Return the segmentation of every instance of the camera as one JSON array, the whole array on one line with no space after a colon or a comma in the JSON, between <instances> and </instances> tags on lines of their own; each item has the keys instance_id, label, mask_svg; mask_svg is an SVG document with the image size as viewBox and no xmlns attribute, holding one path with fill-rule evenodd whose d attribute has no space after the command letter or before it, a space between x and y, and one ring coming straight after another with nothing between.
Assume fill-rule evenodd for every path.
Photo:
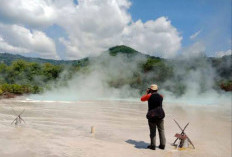
<instances>
[{"instance_id":1,"label":"camera","mask_svg":"<svg viewBox=\"0 0 232 157\"><path fill-rule=\"evenodd\" d=\"M147 88L147 94L148 94L152 92L151 88Z\"/></svg>"}]
</instances>

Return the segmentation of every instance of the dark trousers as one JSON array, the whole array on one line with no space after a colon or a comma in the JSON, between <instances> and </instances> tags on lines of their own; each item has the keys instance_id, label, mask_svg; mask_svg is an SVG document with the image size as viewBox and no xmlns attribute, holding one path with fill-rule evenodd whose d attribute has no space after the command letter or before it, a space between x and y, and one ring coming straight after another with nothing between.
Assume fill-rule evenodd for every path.
<instances>
[{"instance_id":1,"label":"dark trousers","mask_svg":"<svg viewBox=\"0 0 232 157\"><path fill-rule=\"evenodd\" d=\"M164 130L164 121L163 119L150 122L152 121L148 121L150 132L151 145L154 146L156 146L156 126L157 128L159 133L160 145L161 145L165 146L166 142Z\"/></svg>"}]
</instances>

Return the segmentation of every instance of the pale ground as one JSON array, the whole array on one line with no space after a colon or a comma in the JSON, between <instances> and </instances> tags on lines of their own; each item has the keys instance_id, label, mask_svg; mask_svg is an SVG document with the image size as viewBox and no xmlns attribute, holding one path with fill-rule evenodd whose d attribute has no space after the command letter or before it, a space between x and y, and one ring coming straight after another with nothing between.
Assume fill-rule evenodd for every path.
<instances>
[{"instance_id":1,"label":"pale ground","mask_svg":"<svg viewBox=\"0 0 232 157\"><path fill-rule=\"evenodd\" d=\"M36 102L13 99L9 100L0 100L0 156L3 157L155 157L153 156L163 157L231 157L231 108L212 106L197 107L173 104L169 103L164 104L166 112L165 124L167 143L166 150L162 150L158 149L154 151L145 148L149 142L149 135L147 121L145 117L147 109L147 103L142 103L138 101L100 101L64 102ZM171 144L175 139L174 134L181 132L172 119L175 118L183 128L186 123L191 122L185 131L195 145L196 149L189 149L181 151L175 149ZM26 109L22 117L27 123L17 127L10 124L15 117L12 111L13 107L17 112ZM90 131L91 126L95 126L95 134L91 136ZM157 138L157 145L160 143Z\"/></svg>"}]
</instances>

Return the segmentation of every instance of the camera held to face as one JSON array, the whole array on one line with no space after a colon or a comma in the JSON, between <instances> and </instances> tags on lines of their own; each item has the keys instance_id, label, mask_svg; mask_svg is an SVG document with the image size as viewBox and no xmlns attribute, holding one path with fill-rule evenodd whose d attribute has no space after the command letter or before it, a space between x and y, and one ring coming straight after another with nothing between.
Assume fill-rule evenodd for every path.
<instances>
[{"instance_id":1,"label":"camera held to face","mask_svg":"<svg viewBox=\"0 0 232 157\"><path fill-rule=\"evenodd\" d=\"M147 88L147 94L152 93L152 89L151 88Z\"/></svg>"}]
</instances>

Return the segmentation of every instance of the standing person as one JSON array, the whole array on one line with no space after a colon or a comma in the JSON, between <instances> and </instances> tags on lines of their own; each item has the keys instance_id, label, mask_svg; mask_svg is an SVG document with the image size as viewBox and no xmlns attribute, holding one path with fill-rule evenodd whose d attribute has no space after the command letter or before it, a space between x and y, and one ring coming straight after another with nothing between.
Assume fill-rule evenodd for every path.
<instances>
[{"instance_id":1,"label":"standing person","mask_svg":"<svg viewBox=\"0 0 232 157\"><path fill-rule=\"evenodd\" d=\"M150 140L151 140L150 144L147 148L154 150L156 149L156 127L158 128L160 143L159 148L161 149L165 149L166 139L165 140L164 125L164 112L163 112L163 116L160 118L155 118L149 119L148 117L148 121L150 132ZM149 111L156 109L155 110L159 107L163 111L162 106L163 96L158 93L158 87L156 84L152 84L147 90L145 95L141 97L141 101L148 101L148 113L149 115Z\"/></svg>"}]
</instances>

